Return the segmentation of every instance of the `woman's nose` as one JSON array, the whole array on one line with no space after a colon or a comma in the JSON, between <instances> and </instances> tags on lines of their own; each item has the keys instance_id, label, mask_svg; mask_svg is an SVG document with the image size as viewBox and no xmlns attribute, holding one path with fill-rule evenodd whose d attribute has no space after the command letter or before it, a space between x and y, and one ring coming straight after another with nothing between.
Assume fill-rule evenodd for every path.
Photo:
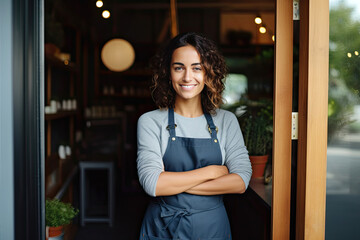
<instances>
[{"instance_id":1,"label":"woman's nose","mask_svg":"<svg viewBox=\"0 0 360 240\"><path fill-rule=\"evenodd\" d=\"M186 81L191 81L192 75L191 71L190 70L186 70L184 74L184 76L183 80Z\"/></svg>"}]
</instances>

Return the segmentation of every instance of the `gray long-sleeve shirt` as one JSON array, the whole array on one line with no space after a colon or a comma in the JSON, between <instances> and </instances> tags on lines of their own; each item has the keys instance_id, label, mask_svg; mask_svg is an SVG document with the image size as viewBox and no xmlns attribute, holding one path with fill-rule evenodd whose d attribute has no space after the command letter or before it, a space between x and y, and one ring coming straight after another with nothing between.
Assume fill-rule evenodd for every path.
<instances>
[{"instance_id":1,"label":"gray long-sleeve shirt","mask_svg":"<svg viewBox=\"0 0 360 240\"><path fill-rule=\"evenodd\" d=\"M138 121L137 142L138 140L137 166L140 183L148 195L155 196L156 186L160 173L164 171L163 158L168 144L169 132L166 128L168 125L168 110L156 110L146 113L141 116ZM238 121L233 113L220 109L216 109L216 115L212 115L214 123L218 128L218 132L217 136L219 141L222 157L222 163L228 167L230 173L236 173L242 178L247 189L252 173L251 165L246 147L245 147L243 138ZM211 138L210 134L207 128L207 122L204 115L194 118L187 118L175 113L176 135L180 137L195 138Z\"/></svg>"}]
</instances>

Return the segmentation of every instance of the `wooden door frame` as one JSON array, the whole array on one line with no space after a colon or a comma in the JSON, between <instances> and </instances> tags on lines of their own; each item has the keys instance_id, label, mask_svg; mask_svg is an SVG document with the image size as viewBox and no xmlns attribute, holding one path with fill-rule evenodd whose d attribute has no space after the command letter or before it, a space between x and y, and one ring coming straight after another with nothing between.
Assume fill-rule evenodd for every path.
<instances>
[{"instance_id":1,"label":"wooden door frame","mask_svg":"<svg viewBox=\"0 0 360 240\"><path fill-rule=\"evenodd\" d=\"M300 55L299 64L299 139L298 144L297 187L296 228L296 239L313 239L320 240L325 238L325 218L326 196L326 172L327 150L327 131L328 109L328 79L329 57L329 0L318 0L314 1L306 0L302 0L300 6L300 45L299 51Z\"/></svg>"},{"instance_id":2,"label":"wooden door frame","mask_svg":"<svg viewBox=\"0 0 360 240\"><path fill-rule=\"evenodd\" d=\"M329 0L302 0L300 4L300 34L299 85L299 115L298 151L296 213L296 239L325 239L326 168L327 130L328 84L329 32ZM293 0L276 0L275 72L274 103L273 178L272 215L272 239L290 239L290 210L291 188L291 122L292 100L293 62Z\"/></svg>"},{"instance_id":3,"label":"wooden door frame","mask_svg":"<svg viewBox=\"0 0 360 240\"><path fill-rule=\"evenodd\" d=\"M273 166L272 173L273 177L272 200L272 225L271 238L275 240L289 239L290 235L290 210L291 188L291 118L292 109L293 55L293 13L292 15L293 4L293 0L276 0L276 15L275 22L276 26L275 43L275 72L274 95L274 110L273 114L274 118L273 127Z\"/></svg>"}]
</instances>

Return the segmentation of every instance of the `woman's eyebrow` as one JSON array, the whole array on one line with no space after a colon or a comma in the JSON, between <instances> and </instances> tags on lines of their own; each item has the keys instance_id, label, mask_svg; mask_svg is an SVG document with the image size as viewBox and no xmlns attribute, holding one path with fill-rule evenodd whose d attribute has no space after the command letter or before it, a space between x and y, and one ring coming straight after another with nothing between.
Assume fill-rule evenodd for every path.
<instances>
[{"instance_id":1,"label":"woman's eyebrow","mask_svg":"<svg viewBox=\"0 0 360 240\"><path fill-rule=\"evenodd\" d=\"M175 62L171 65L179 65L184 66L184 64L179 62Z\"/></svg>"},{"instance_id":2,"label":"woman's eyebrow","mask_svg":"<svg viewBox=\"0 0 360 240\"><path fill-rule=\"evenodd\" d=\"M179 62L175 62L171 65L179 65L184 66L184 64ZM191 66L197 65L201 65L201 63L195 63L191 64Z\"/></svg>"}]
</instances>

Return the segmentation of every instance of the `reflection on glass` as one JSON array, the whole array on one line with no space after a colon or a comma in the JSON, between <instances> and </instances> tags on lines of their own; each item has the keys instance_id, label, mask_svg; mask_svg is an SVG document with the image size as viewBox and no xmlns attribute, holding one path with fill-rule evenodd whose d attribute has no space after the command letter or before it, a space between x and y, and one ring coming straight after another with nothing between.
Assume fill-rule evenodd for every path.
<instances>
[{"instance_id":1,"label":"reflection on glass","mask_svg":"<svg viewBox=\"0 0 360 240\"><path fill-rule=\"evenodd\" d=\"M357 239L360 233L360 229L358 225L360 222L360 100L359 96L360 84L360 57L358 53L360 50L360 8L357 0L348 0L344 1L334 0L330 0L330 50L329 54L330 60L329 84L328 131L327 174L326 239Z\"/></svg>"},{"instance_id":2,"label":"reflection on glass","mask_svg":"<svg viewBox=\"0 0 360 240\"><path fill-rule=\"evenodd\" d=\"M245 75L239 74L228 74L225 84L225 90L223 94L224 99L226 100L226 104L233 104L239 101L241 97L241 95L245 93L247 88L247 78Z\"/></svg>"}]
</instances>

